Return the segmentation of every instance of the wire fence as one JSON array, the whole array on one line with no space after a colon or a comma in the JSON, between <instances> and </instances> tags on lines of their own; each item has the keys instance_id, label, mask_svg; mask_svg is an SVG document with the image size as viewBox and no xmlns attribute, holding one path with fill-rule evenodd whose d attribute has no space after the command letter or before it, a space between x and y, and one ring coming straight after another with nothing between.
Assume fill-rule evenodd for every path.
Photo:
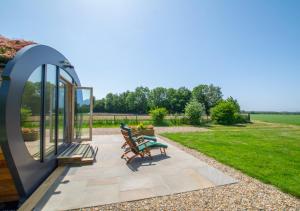
<instances>
[{"instance_id":1,"label":"wire fence","mask_svg":"<svg viewBox=\"0 0 300 211\"><path fill-rule=\"evenodd\" d=\"M93 124L99 125L103 124L104 125L114 125L122 123L122 122L128 124L138 124L142 122L142 123L147 124L151 124L153 123L150 115L127 114L109 113L93 113L92 120L93 118ZM188 123L188 121L186 117L182 114L175 114L173 115L167 115L165 118L165 122L170 124L171 125L189 124ZM38 124L40 120L41 119L37 116L33 116L28 118L26 122L27 122L31 124ZM249 113L245 113L241 114L241 116L245 121L246 122L250 122L251 118ZM83 118L83 122L88 122L89 118L89 115L84 115ZM201 118L206 121L210 121L210 117L204 116ZM47 121L47 116L46 119Z\"/></svg>"}]
</instances>

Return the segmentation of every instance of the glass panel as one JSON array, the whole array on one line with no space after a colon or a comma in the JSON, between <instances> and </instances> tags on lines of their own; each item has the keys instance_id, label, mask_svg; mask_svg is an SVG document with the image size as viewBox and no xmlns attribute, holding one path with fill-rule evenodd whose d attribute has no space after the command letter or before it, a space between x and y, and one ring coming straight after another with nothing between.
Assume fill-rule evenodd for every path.
<instances>
[{"instance_id":1,"label":"glass panel","mask_svg":"<svg viewBox=\"0 0 300 211\"><path fill-rule=\"evenodd\" d=\"M34 159L39 160L40 158L40 124L41 102L41 85L42 71L42 67L38 67L31 75L26 83L23 94L22 98L21 111L21 125L23 138L26 146L29 152L33 157Z\"/></svg>"},{"instance_id":2,"label":"glass panel","mask_svg":"<svg viewBox=\"0 0 300 211\"><path fill-rule=\"evenodd\" d=\"M76 88L75 95L75 118L74 123L75 129L74 138L77 139L91 140L91 131L92 127L91 123L92 113L91 105L92 93L92 89L90 88Z\"/></svg>"},{"instance_id":3,"label":"glass panel","mask_svg":"<svg viewBox=\"0 0 300 211\"><path fill-rule=\"evenodd\" d=\"M55 152L55 115L56 93L56 66L52 65L47 65L46 75L45 96L45 143L44 147L45 153L44 151L45 158L54 154Z\"/></svg>"},{"instance_id":4,"label":"glass panel","mask_svg":"<svg viewBox=\"0 0 300 211\"><path fill-rule=\"evenodd\" d=\"M59 100L58 117L58 146L62 144L65 138L65 109L66 111L65 106L66 102L65 101L66 91L66 87L64 83L60 81L59 84Z\"/></svg>"},{"instance_id":5,"label":"glass panel","mask_svg":"<svg viewBox=\"0 0 300 211\"><path fill-rule=\"evenodd\" d=\"M4 68L0 67L0 87L2 84L2 77L3 69Z\"/></svg>"},{"instance_id":6,"label":"glass panel","mask_svg":"<svg viewBox=\"0 0 300 211\"><path fill-rule=\"evenodd\" d=\"M60 69L60 76L62 77L67 81L71 83L72 83L73 79L72 81L72 77L65 71L66 70Z\"/></svg>"}]
</instances>

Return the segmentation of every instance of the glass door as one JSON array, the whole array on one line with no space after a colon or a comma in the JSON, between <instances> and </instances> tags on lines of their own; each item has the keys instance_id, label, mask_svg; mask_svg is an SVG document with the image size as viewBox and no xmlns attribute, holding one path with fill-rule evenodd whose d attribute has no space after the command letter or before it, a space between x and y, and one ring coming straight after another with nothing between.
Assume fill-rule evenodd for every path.
<instances>
[{"instance_id":1,"label":"glass door","mask_svg":"<svg viewBox=\"0 0 300 211\"><path fill-rule=\"evenodd\" d=\"M64 142L66 135L66 97L66 84L61 80L60 79L59 86L59 97L58 116L58 146L59 146L64 143Z\"/></svg>"},{"instance_id":2,"label":"glass door","mask_svg":"<svg viewBox=\"0 0 300 211\"><path fill-rule=\"evenodd\" d=\"M69 82L65 80L61 76L59 84L59 99L58 126L58 146L64 143L71 143L72 141L73 117L73 103L72 105L73 99L73 89L74 85Z\"/></svg>"},{"instance_id":3,"label":"glass door","mask_svg":"<svg viewBox=\"0 0 300 211\"><path fill-rule=\"evenodd\" d=\"M92 122L93 100L93 89L88 87L75 87L74 92L74 101L75 99L74 108L74 139L80 141L88 140L92 140Z\"/></svg>"}]
</instances>

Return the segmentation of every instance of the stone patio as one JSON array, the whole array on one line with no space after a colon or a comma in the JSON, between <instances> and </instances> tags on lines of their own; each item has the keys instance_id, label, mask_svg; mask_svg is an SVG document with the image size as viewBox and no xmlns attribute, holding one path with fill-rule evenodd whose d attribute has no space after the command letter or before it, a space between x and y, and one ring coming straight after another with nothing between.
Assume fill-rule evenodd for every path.
<instances>
[{"instance_id":1,"label":"stone patio","mask_svg":"<svg viewBox=\"0 0 300 211\"><path fill-rule=\"evenodd\" d=\"M210 166L191 155L168 143L167 156L160 154L159 150L153 151L153 159L147 158L137 158L131 164L127 165L124 159L119 159L123 152L120 147L123 142L123 137L119 135L97 135L93 137L93 144L99 147L96 164L90 166L72 167L68 167L63 174L49 190L37 206L37 210L63 210L128 201L173 194L229 184L237 182L236 180L224 174L220 171ZM167 143L159 138L158 142Z\"/></svg>"}]
</instances>

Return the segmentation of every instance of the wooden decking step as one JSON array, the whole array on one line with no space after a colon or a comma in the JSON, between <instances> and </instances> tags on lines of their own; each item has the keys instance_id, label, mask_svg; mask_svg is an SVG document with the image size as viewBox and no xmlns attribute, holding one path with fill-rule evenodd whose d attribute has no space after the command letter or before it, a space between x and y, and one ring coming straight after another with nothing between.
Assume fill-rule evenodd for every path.
<instances>
[{"instance_id":1,"label":"wooden decking step","mask_svg":"<svg viewBox=\"0 0 300 211\"><path fill-rule=\"evenodd\" d=\"M95 160L98 150L98 147L95 147L89 146L89 148L85 153L82 159L81 160L82 163L87 164L92 164Z\"/></svg>"},{"instance_id":2,"label":"wooden decking step","mask_svg":"<svg viewBox=\"0 0 300 211\"><path fill-rule=\"evenodd\" d=\"M66 148L58 157L59 158L69 157L71 154L76 148L77 146L78 148L78 144L72 144Z\"/></svg>"},{"instance_id":3,"label":"wooden decking step","mask_svg":"<svg viewBox=\"0 0 300 211\"><path fill-rule=\"evenodd\" d=\"M86 144L72 143L68 148L57 157L59 166L60 165L75 164L86 164L90 163L92 164L94 162L97 150L88 144Z\"/></svg>"},{"instance_id":4,"label":"wooden decking step","mask_svg":"<svg viewBox=\"0 0 300 211\"><path fill-rule=\"evenodd\" d=\"M78 144L77 148L73 151L72 156L79 156L77 155L83 156L87 150L88 150L90 145L88 144Z\"/></svg>"}]
</instances>

